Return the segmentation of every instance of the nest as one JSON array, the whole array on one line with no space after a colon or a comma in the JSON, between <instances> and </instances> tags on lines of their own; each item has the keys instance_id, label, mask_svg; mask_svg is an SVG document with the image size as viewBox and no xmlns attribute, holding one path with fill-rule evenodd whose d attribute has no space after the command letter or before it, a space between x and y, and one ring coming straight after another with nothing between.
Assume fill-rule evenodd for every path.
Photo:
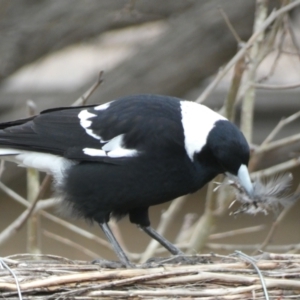
<instances>
[{"instance_id":1,"label":"nest","mask_svg":"<svg viewBox=\"0 0 300 300\"><path fill-rule=\"evenodd\" d=\"M0 295L5 299L121 299L203 299L208 300L259 299L300 299L300 255L294 254L280 254L264 253L256 257L250 257L238 252L233 255L223 256L212 254L185 258L192 264L184 264L172 259L166 259L160 262L138 266L134 269L106 269L94 264L84 261L74 261L62 257L43 255L28 255L28 254L12 256L2 259L2 268L0 268Z\"/></svg>"}]
</instances>

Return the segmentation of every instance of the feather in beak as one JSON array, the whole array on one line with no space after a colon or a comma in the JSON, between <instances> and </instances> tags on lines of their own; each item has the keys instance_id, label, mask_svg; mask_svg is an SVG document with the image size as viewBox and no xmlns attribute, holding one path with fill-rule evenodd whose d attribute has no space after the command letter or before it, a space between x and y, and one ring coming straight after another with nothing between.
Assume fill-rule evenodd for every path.
<instances>
[{"instance_id":1,"label":"feather in beak","mask_svg":"<svg viewBox=\"0 0 300 300\"><path fill-rule=\"evenodd\" d=\"M279 210L292 204L300 197L299 193L291 193L292 179L293 179L292 174L282 174L284 175L279 175L264 181L259 178L254 179L252 183L253 189L251 194L246 190L245 185L240 182L239 177L232 176L228 176L229 180L224 184L232 186L235 188L235 200L231 203L230 207L237 202L241 203L241 206L236 210L230 213L234 215L241 213L256 214L260 212L266 214L270 211L278 215Z\"/></svg>"}]
</instances>

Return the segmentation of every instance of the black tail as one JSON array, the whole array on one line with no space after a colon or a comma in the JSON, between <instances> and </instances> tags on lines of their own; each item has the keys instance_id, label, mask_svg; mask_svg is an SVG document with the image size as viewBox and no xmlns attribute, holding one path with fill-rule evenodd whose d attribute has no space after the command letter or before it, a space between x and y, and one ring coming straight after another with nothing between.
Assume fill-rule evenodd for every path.
<instances>
[{"instance_id":1,"label":"black tail","mask_svg":"<svg viewBox=\"0 0 300 300\"><path fill-rule=\"evenodd\" d=\"M13 121L6 122L0 123L0 130L1 130L11 127L24 124L25 123L34 119L36 117L34 116L32 117L26 118Z\"/></svg>"}]
</instances>

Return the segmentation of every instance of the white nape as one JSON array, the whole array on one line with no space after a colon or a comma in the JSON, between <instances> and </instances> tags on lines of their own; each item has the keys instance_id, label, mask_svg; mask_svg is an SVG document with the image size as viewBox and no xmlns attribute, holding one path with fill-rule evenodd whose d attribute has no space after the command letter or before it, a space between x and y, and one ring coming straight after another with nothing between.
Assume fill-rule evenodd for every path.
<instances>
[{"instance_id":1,"label":"white nape","mask_svg":"<svg viewBox=\"0 0 300 300\"><path fill-rule=\"evenodd\" d=\"M194 154L200 152L203 147L206 143L207 137L209 133L213 128L216 122L220 120L227 120L224 117L205 106L194 102L188 101L181 101L181 120L184 132L184 136L185 148L187 153L191 160L195 159L194 158Z\"/></svg>"}]
</instances>

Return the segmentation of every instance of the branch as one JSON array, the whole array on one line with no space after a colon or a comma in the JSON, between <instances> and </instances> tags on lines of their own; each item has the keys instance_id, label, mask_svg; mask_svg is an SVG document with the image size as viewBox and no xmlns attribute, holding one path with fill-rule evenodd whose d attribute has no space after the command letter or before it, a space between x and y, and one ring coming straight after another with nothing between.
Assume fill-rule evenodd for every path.
<instances>
[{"instance_id":1,"label":"branch","mask_svg":"<svg viewBox=\"0 0 300 300\"><path fill-rule=\"evenodd\" d=\"M263 153L280 148L280 147L287 146L293 144L294 144L300 141L300 134L296 134L291 136L277 140L271 143L265 144L263 144L258 148L254 151L254 155L257 155Z\"/></svg>"},{"instance_id":2,"label":"branch","mask_svg":"<svg viewBox=\"0 0 300 300\"><path fill-rule=\"evenodd\" d=\"M260 35L257 38L252 47L250 51L250 60L248 66L247 76L246 80L246 84L249 83L249 84L243 99L241 111L241 129L249 143L253 142L252 141L253 127L253 119L255 99L256 94L255 89L251 83L255 81L256 74L258 66L260 65L262 53L262 43L264 39L264 31L261 31ZM267 14L267 0L256 0L256 7L254 27L254 32L257 32L262 25L266 18Z\"/></svg>"},{"instance_id":3,"label":"branch","mask_svg":"<svg viewBox=\"0 0 300 300\"><path fill-rule=\"evenodd\" d=\"M294 114L288 117L281 120L271 132L263 142L261 145L264 145L270 142L278 133L282 128L294 121L300 117L300 111L299 111Z\"/></svg>"},{"instance_id":4,"label":"branch","mask_svg":"<svg viewBox=\"0 0 300 300\"><path fill-rule=\"evenodd\" d=\"M251 233L260 231L264 229L265 227L265 225L259 225L255 226L249 227L233 230L229 231L226 232L213 234L209 236L209 240L220 239L234 236L238 235Z\"/></svg>"},{"instance_id":5,"label":"branch","mask_svg":"<svg viewBox=\"0 0 300 300\"><path fill-rule=\"evenodd\" d=\"M299 158L295 158L290 160L283 163L278 164L269 168L254 172L251 173L251 177L253 178L269 177L282 172L285 172L294 168L300 166L300 156Z\"/></svg>"},{"instance_id":6,"label":"branch","mask_svg":"<svg viewBox=\"0 0 300 300\"><path fill-rule=\"evenodd\" d=\"M259 83L255 83L252 85L254 88L261 89L265 89L280 90L291 89L300 88L300 83L288 84L282 85L264 84Z\"/></svg>"},{"instance_id":7,"label":"branch","mask_svg":"<svg viewBox=\"0 0 300 300\"><path fill-rule=\"evenodd\" d=\"M50 232L46 230L43 230L42 233L47 237L66 245L83 253L93 259L97 258L99 255L96 253L87 249L86 247L72 241L70 239L64 238L56 234Z\"/></svg>"},{"instance_id":8,"label":"branch","mask_svg":"<svg viewBox=\"0 0 300 300\"><path fill-rule=\"evenodd\" d=\"M210 83L202 93L195 101L201 103L207 99L207 98L216 87L222 79L230 70L246 53L249 50L259 37L262 32L272 24L278 17L300 5L300 0L297 0L277 10L278 11L274 10L264 22L262 23L260 28L258 28L256 32L254 32L247 42L243 46L237 53L225 66L217 75L214 80Z\"/></svg>"},{"instance_id":9,"label":"branch","mask_svg":"<svg viewBox=\"0 0 300 300\"><path fill-rule=\"evenodd\" d=\"M92 95L96 90L102 83L104 81L103 77L104 71L100 71L97 81L78 99L70 106L82 106L86 105L87 101Z\"/></svg>"}]
</instances>

